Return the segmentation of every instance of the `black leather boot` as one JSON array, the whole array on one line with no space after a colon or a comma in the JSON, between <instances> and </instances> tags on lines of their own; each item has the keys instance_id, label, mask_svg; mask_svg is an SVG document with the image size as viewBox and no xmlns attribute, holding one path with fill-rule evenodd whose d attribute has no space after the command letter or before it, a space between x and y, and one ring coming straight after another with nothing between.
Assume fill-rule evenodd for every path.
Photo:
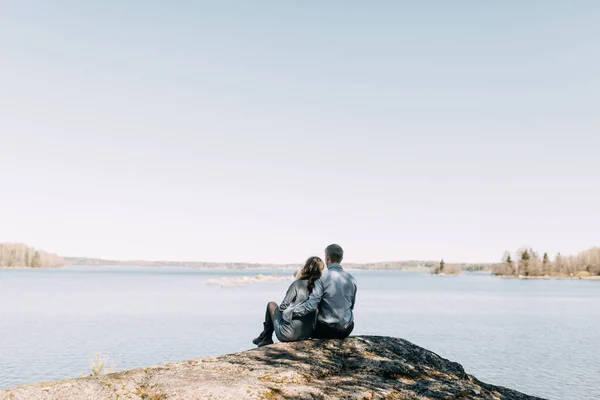
<instances>
[{"instance_id":1,"label":"black leather boot","mask_svg":"<svg viewBox=\"0 0 600 400\"><path fill-rule=\"evenodd\" d=\"M258 347L262 347L268 345L270 345L274 343L272 338L273 330L269 331L264 337L257 345Z\"/></svg>"},{"instance_id":2,"label":"black leather boot","mask_svg":"<svg viewBox=\"0 0 600 400\"><path fill-rule=\"evenodd\" d=\"M268 333L272 329L270 325L266 323L263 323L263 327L264 326L263 330L257 338L253 339L253 344L257 345L262 342L265 337Z\"/></svg>"}]
</instances>

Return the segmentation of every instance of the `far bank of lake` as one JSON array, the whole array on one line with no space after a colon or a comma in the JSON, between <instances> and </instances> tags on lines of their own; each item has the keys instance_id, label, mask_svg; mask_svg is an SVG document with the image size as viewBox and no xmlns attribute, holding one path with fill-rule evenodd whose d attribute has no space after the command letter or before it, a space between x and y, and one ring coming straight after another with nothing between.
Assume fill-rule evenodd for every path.
<instances>
[{"instance_id":1,"label":"far bank of lake","mask_svg":"<svg viewBox=\"0 0 600 400\"><path fill-rule=\"evenodd\" d=\"M494 276L501 279L510 279L531 280L583 280L600 281L600 276Z\"/></svg>"}]
</instances>

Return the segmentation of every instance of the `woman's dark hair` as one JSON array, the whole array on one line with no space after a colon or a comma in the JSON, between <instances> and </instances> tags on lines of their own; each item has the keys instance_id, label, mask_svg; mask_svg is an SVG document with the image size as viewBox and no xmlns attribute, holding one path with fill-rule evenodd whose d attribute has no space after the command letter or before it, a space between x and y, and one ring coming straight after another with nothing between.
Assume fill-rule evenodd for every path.
<instances>
[{"instance_id":1,"label":"woman's dark hair","mask_svg":"<svg viewBox=\"0 0 600 400\"><path fill-rule=\"evenodd\" d=\"M297 280L306 280L308 284L308 289L309 293L312 293L314 286L314 282L321 277L324 268L324 264L321 258L317 257L311 257L307 259L307 260L303 268L299 272L296 276Z\"/></svg>"}]
</instances>

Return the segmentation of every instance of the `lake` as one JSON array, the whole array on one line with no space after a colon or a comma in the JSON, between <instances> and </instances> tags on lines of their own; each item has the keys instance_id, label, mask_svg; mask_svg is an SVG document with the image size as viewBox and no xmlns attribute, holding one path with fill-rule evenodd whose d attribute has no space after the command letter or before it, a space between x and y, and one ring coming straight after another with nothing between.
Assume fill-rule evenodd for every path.
<instances>
[{"instance_id":1,"label":"lake","mask_svg":"<svg viewBox=\"0 0 600 400\"><path fill-rule=\"evenodd\" d=\"M183 268L69 267L55 270L0 270L0 388L38 381L56 380L89 374L91 360L98 352L117 370L242 351L253 347L251 341L261 331L266 301L281 301L289 282L256 283L237 287L209 285L207 281L229 277L251 277L261 274L291 275L290 270L199 270ZM358 282L355 335L366 334L386 335L404 338L463 365L467 372L486 382L511 388L550 399L600 399L600 390L597 381L600 371L600 281L498 279L485 274L468 274L458 277L438 277L419 272L389 271L352 271Z\"/></svg>"}]
</instances>

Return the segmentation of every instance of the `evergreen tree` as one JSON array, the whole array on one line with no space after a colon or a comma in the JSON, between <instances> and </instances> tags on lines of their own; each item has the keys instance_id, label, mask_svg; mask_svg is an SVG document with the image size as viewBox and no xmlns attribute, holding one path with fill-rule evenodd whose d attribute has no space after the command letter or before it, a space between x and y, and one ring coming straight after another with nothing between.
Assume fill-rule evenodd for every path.
<instances>
[{"instance_id":1,"label":"evergreen tree","mask_svg":"<svg viewBox=\"0 0 600 400\"><path fill-rule=\"evenodd\" d=\"M543 263L543 272L545 275L549 275L550 271L550 268L551 264L547 253L544 253L543 258L542 265Z\"/></svg>"},{"instance_id":2,"label":"evergreen tree","mask_svg":"<svg viewBox=\"0 0 600 400\"><path fill-rule=\"evenodd\" d=\"M507 266L508 274L511 275L516 275L517 273L511 257L510 252L506 252L507 254L505 262Z\"/></svg>"},{"instance_id":3,"label":"evergreen tree","mask_svg":"<svg viewBox=\"0 0 600 400\"><path fill-rule=\"evenodd\" d=\"M442 259L439 266L439 272L442 273L444 272L444 268L445 264L444 260Z\"/></svg>"},{"instance_id":4,"label":"evergreen tree","mask_svg":"<svg viewBox=\"0 0 600 400\"><path fill-rule=\"evenodd\" d=\"M529 265L530 255L527 249L526 249L521 252L521 260L520 271L524 276L528 276L529 274Z\"/></svg>"}]
</instances>

